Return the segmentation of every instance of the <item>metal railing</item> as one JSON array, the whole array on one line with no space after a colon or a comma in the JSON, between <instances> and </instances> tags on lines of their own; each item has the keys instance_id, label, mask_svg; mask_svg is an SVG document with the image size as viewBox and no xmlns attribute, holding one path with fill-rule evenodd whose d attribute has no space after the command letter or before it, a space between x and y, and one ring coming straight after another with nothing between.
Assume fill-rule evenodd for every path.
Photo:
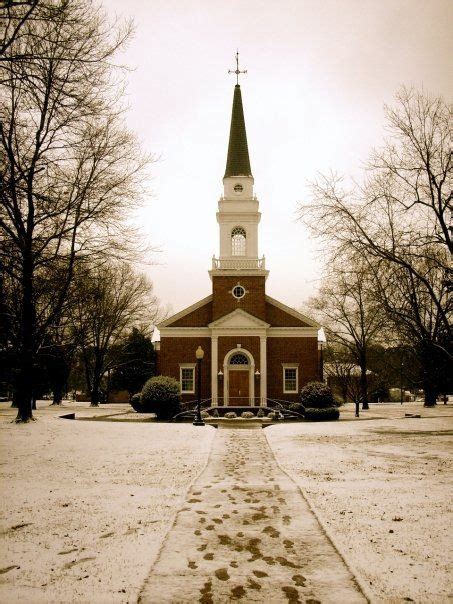
<instances>
[{"instance_id":1,"label":"metal railing","mask_svg":"<svg viewBox=\"0 0 453 604\"><path fill-rule=\"evenodd\" d=\"M249 258L239 257L224 259L219 259L215 257L212 258L212 270L219 270L265 270L265 258L264 256L261 258Z\"/></svg>"},{"instance_id":2,"label":"metal railing","mask_svg":"<svg viewBox=\"0 0 453 604\"><path fill-rule=\"evenodd\" d=\"M298 420L304 418L301 414L289 409L290 401L257 397L253 398L249 397L230 397L227 402L221 396L214 399L209 398L201 400L201 407L203 410L210 409L216 409L222 417L226 411L236 411L240 412L248 410L258 413L259 409L280 411L280 419ZM173 417L171 421L190 421L195 417L197 405L197 400L182 402L182 411Z\"/></svg>"}]
</instances>

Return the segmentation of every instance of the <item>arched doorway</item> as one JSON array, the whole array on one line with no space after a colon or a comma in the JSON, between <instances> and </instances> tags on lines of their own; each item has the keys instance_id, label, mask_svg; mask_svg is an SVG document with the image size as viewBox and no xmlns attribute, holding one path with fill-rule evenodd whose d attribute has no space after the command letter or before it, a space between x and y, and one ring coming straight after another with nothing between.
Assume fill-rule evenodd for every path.
<instances>
[{"instance_id":1,"label":"arched doorway","mask_svg":"<svg viewBox=\"0 0 453 604\"><path fill-rule=\"evenodd\" d=\"M224 397L225 405L232 406L254 405L254 369L255 365L253 357L248 351L241 348L231 350L225 357L224 362Z\"/></svg>"}]
</instances>

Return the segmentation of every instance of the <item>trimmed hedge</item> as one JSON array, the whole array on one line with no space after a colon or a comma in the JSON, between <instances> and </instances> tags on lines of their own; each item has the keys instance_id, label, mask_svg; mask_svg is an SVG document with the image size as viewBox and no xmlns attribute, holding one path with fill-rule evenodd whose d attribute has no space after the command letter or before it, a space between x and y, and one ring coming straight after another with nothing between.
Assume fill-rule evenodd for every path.
<instances>
[{"instance_id":1,"label":"trimmed hedge","mask_svg":"<svg viewBox=\"0 0 453 604\"><path fill-rule=\"evenodd\" d=\"M336 407L336 402L333 396L332 389L322 382L318 382L314 381L309 383L301 389L300 396L300 403L301 407L312 409L322 409ZM300 412L305 413L302 409ZM296 411L297 409L292 409Z\"/></svg>"},{"instance_id":2,"label":"trimmed hedge","mask_svg":"<svg viewBox=\"0 0 453 604\"><path fill-rule=\"evenodd\" d=\"M181 407L181 399L179 382L173 378L166 376L155 376L147 381L143 387L140 400L141 412L146 413L156 413L158 419L169 419L179 412Z\"/></svg>"},{"instance_id":3,"label":"trimmed hedge","mask_svg":"<svg viewBox=\"0 0 453 604\"><path fill-rule=\"evenodd\" d=\"M339 419L340 413L337 407L328 407L326 408L305 408L304 414L305 420L314 421L330 421Z\"/></svg>"},{"instance_id":4,"label":"trimmed hedge","mask_svg":"<svg viewBox=\"0 0 453 604\"><path fill-rule=\"evenodd\" d=\"M253 412L245 411L241 413L241 418L248 419L254 418L255 416L255 414Z\"/></svg>"},{"instance_id":5,"label":"trimmed hedge","mask_svg":"<svg viewBox=\"0 0 453 604\"><path fill-rule=\"evenodd\" d=\"M130 404L136 412L141 412L141 394L139 393L135 393L130 399Z\"/></svg>"},{"instance_id":6,"label":"trimmed hedge","mask_svg":"<svg viewBox=\"0 0 453 604\"><path fill-rule=\"evenodd\" d=\"M234 411L225 413L224 418L229 419L233 419L237 418L237 416L236 412L232 412Z\"/></svg>"}]
</instances>

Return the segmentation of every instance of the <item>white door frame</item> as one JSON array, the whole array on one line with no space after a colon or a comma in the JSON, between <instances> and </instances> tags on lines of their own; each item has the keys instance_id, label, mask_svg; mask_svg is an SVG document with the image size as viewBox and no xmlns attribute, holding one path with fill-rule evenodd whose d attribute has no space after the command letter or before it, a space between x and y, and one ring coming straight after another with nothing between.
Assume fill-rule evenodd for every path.
<instances>
[{"instance_id":1,"label":"white door frame","mask_svg":"<svg viewBox=\"0 0 453 604\"><path fill-rule=\"evenodd\" d=\"M254 406L255 398L255 386L254 382L255 366L254 357L249 351L241 347L242 348L235 348L229 351L225 356L223 365L224 381L224 405L228 407L229 401L229 372L230 368L229 361L232 356L237 353L243 353L249 360L248 368L249 374L249 404Z\"/></svg>"}]
</instances>

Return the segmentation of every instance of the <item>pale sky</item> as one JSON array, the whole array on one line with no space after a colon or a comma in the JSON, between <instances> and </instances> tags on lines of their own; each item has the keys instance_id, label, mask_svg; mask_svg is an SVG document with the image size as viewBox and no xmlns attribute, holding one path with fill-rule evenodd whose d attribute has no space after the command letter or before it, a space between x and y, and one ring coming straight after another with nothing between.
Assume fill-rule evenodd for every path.
<instances>
[{"instance_id":1,"label":"pale sky","mask_svg":"<svg viewBox=\"0 0 453 604\"><path fill-rule=\"evenodd\" d=\"M213 254L218 255L217 203L222 191L235 78L226 71L235 68L234 53L239 48L241 68L249 71L240 81L242 93L251 165L262 216L259 233L260 254L265 254L268 269L267 294L298 308L318 287L322 256L302 225L295 221L297 202L309 198L308 182L319 172L333 171L357 176L372 147L380 144L384 135L383 103L391 103L396 91L404 83L452 99L453 0L127 0L103 0L108 14L134 18L137 33L120 60L135 69L128 76L128 125L137 132L144 148L161 159L151 167L153 193L140 212L140 224L150 243L161 248L149 273L161 303L170 305L175 312L212 293L208 272Z\"/></svg>"}]
</instances>

